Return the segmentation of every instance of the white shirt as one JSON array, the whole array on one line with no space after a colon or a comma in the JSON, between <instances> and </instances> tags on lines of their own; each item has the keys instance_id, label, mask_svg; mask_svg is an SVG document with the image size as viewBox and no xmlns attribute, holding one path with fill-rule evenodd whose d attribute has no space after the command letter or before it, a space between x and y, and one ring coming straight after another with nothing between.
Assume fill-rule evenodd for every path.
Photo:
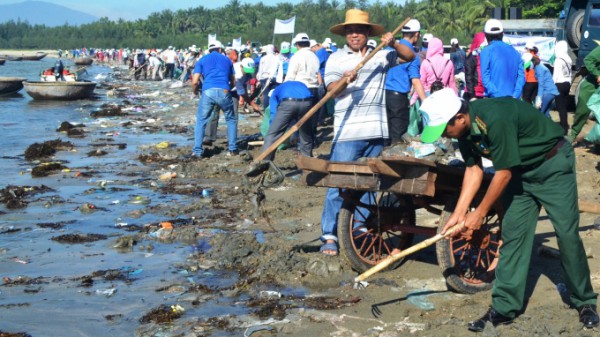
<instances>
[{"instance_id":1,"label":"white shirt","mask_svg":"<svg viewBox=\"0 0 600 337\"><path fill-rule=\"evenodd\" d=\"M156 56L151 56L149 59L149 65L152 67L157 67L161 66L161 63Z\"/></svg>"},{"instance_id":2,"label":"white shirt","mask_svg":"<svg viewBox=\"0 0 600 337\"><path fill-rule=\"evenodd\" d=\"M554 83L562 83L566 82L571 83L571 68L572 62L570 57L562 57L558 55L555 57L554 66L553 77Z\"/></svg>"},{"instance_id":3,"label":"white shirt","mask_svg":"<svg viewBox=\"0 0 600 337\"><path fill-rule=\"evenodd\" d=\"M257 80L266 80L270 78L274 78L277 72L279 65L279 59L276 55L272 54L267 54L262 56L260 60L259 67L259 72L257 76Z\"/></svg>"},{"instance_id":4,"label":"white shirt","mask_svg":"<svg viewBox=\"0 0 600 337\"><path fill-rule=\"evenodd\" d=\"M298 81L304 83L309 88L318 88L318 76L320 63L318 57L308 48L301 48L292 56L289 62L288 69L285 81Z\"/></svg>"},{"instance_id":5,"label":"white shirt","mask_svg":"<svg viewBox=\"0 0 600 337\"><path fill-rule=\"evenodd\" d=\"M174 50L170 49L166 50L168 51L163 52L163 58L165 61L165 63L175 63L176 59L178 59L178 55L177 54Z\"/></svg>"}]
</instances>

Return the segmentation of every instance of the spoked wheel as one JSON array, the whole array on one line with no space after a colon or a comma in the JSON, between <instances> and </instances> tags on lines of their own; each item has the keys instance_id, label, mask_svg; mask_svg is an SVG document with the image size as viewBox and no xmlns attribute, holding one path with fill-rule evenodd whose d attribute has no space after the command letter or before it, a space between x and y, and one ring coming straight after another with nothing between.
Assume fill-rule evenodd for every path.
<instances>
[{"instance_id":1,"label":"spoked wheel","mask_svg":"<svg viewBox=\"0 0 600 337\"><path fill-rule=\"evenodd\" d=\"M491 289L495 275L495 269L498 261L501 242L501 217L496 210L492 210L486 217L480 230L473 233L471 237L461 236L447 240L438 241L436 245L436 251L438 263L449 286L454 290L461 293L474 293ZM454 210L457 198L453 198L447 204L441 216L438 232L439 233Z\"/></svg>"},{"instance_id":2,"label":"spoked wheel","mask_svg":"<svg viewBox=\"0 0 600 337\"><path fill-rule=\"evenodd\" d=\"M401 251L410 245L414 234L401 231L401 227L408 226L415 226L415 210L412 206L409 198L400 198L395 194L387 192L367 192L360 200L345 201L339 216L338 235L341 250L350 263L353 269L359 272L364 272L392 254ZM402 263L402 258L389 266L388 270L394 269Z\"/></svg>"}]
</instances>

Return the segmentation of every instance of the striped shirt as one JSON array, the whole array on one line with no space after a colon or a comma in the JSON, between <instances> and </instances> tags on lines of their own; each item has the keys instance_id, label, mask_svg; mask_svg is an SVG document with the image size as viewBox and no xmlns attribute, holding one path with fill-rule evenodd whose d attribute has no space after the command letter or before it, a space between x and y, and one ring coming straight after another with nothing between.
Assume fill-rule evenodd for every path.
<instances>
[{"instance_id":1,"label":"striped shirt","mask_svg":"<svg viewBox=\"0 0 600 337\"><path fill-rule=\"evenodd\" d=\"M388 69L397 64L397 54L395 50L380 50L358 73L355 81L351 83L336 97L334 117L334 141L347 141L384 138L388 138L388 131L385 101L385 79ZM355 53L346 45L331 55L326 64L324 81L327 86L343 77L344 72L353 70L364 58L360 53Z\"/></svg>"}]
</instances>

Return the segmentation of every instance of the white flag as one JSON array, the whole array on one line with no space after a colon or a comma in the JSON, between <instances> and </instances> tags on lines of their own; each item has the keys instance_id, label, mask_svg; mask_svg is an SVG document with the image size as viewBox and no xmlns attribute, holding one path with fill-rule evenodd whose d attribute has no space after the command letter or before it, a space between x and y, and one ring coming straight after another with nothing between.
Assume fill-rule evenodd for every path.
<instances>
[{"instance_id":1,"label":"white flag","mask_svg":"<svg viewBox=\"0 0 600 337\"><path fill-rule=\"evenodd\" d=\"M295 21L296 17L295 16L291 18L286 20L282 20L276 19L275 21L274 34L291 34L295 32Z\"/></svg>"},{"instance_id":2,"label":"white flag","mask_svg":"<svg viewBox=\"0 0 600 337\"><path fill-rule=\"evenodd\" d=\"M242 39L240 36L239 38L233 39L232 44L232 48L238 50L242 49L241 48L242 43Z\"/></svg>"},{"instance_id":3,"label":"white flag","mask_svg":"<svg viewBox=\"0 0 600 337\"><path fill-rule=\"evenodd\" d=\"M217 40L217 35L215 34L209 34L208 37L208 44L209 44L214 41Z\"/></svg>"}]
</instances>

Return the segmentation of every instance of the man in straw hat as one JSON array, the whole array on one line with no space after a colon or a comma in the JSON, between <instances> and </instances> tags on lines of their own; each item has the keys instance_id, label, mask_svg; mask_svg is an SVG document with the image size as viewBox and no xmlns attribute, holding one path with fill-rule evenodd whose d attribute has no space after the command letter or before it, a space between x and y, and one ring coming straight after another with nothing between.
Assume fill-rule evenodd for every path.
<instances>
[{"instance_id":1,"label":"man in straw hat","mask_svg":"<svg viewBox=\"0 0 600 337\"><path fill-rule=\"evenodd\" d=\"M336 98L334 117L334 137L330 157L331 161L354 161L362 157L374 157L380 154L388 134L384 85L387 71L398 62L398 58L409 61L415 58L413 51L405 45L396 42L391 32L385 33L384 27L370 22L368 13L357 9L351 9L346 12L345 22L331 27L330 32L346 37L346 45L330 56L326 64L324 81L328 92L344 82L348 85ZM337 236L337 220L342 201L337 188L330 188L327 193L322 218L322 240L324 244L321 248L321 252L328 255L338 255ZM392 48L379 51L358 73L353 70L364 58L368 54L367 42L369 36L382 36L381 40Z\"/></svg>"},{"instance_id":2,"label":"man in straw hat","mask_svg":"<svg viewBox=\"0 0 600 337\"><path fill-rule=\"evenodd\" d=\"M495 272L496 278L492 292L492 305L483 317L468 324L468 330L482 332L488 322L494 326L510 323L523 309L526 285L537 223L541 206L545 209L555 229L563 274L573 304L579 313L579 321L587 328L598 327L599 320L596 307L597 295L592 288L590 273L585 251L579 233L579 213L574 151L570 143L563 138L564 130L526 102L507 97L478 100L468 103L458 98L452 89L446 88L436 92L426 99L421 107L424 123L422 141L432 143L442 135L458 139L460 150L467 166L458 202L442 233L457 224L464 223L467 237L480 228L489 210L496 202L501 203L504 212L499 260ZM472 201L482 182L483 176L481 157L492 158L496 172L483 199L475 209L470 209Z\"/></svg>"}]
</instances>

